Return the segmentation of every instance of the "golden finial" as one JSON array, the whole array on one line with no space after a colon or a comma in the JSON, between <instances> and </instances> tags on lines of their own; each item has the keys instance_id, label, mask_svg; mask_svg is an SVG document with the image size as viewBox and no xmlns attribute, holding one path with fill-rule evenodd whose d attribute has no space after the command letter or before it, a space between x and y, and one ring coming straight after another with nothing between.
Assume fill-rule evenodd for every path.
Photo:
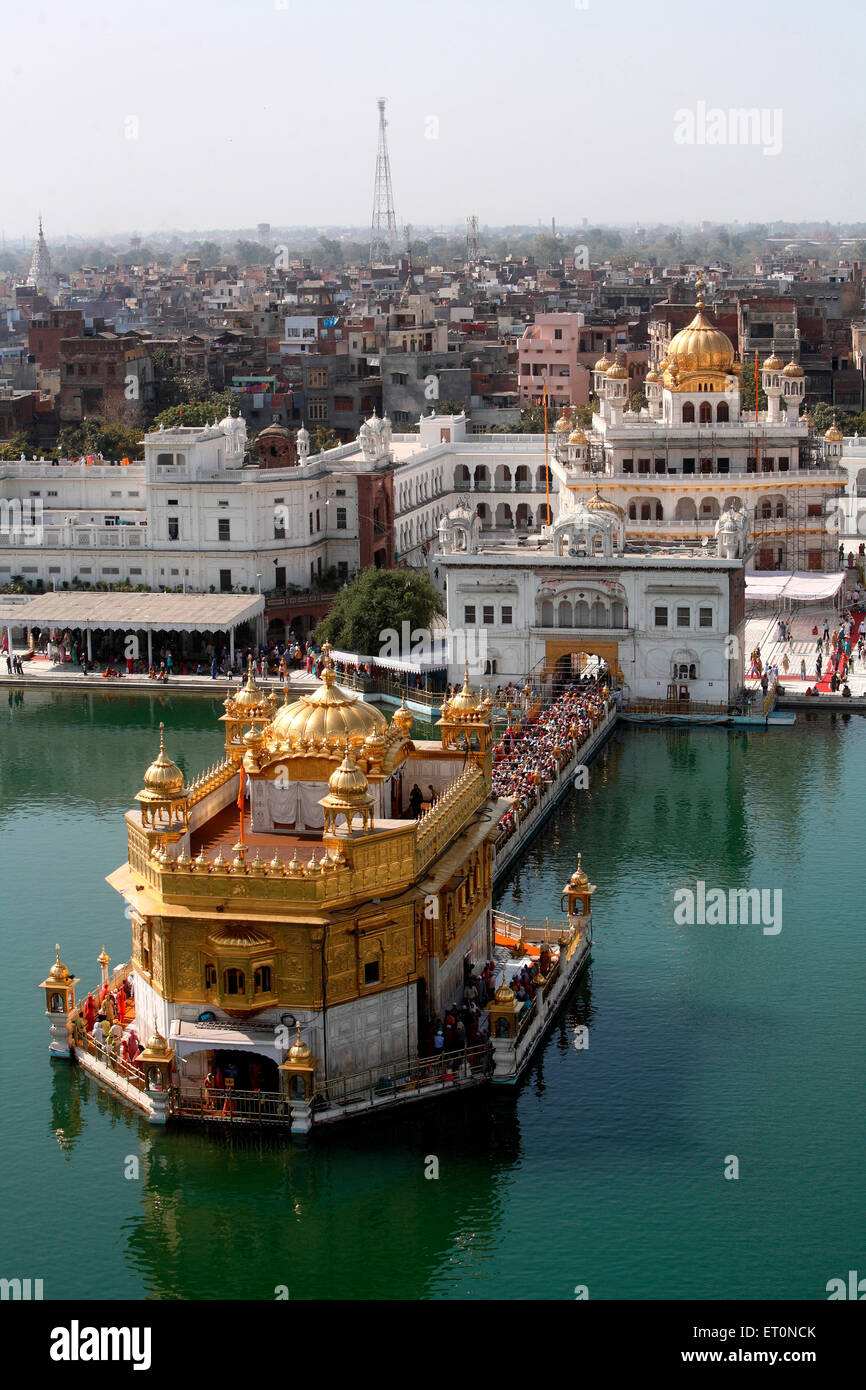
<instances>
[{"instance_id":1,"label":"golden finial","mask_svg":"<svg viewBox=\"0 0 866 1390\"><path fill-rule=\"evenodd\" d=\"M704 286L703 271L699 270L696 282L696 307L700 310L704 308L704 298L703 294Z\"/></svg>"}]
</instances>

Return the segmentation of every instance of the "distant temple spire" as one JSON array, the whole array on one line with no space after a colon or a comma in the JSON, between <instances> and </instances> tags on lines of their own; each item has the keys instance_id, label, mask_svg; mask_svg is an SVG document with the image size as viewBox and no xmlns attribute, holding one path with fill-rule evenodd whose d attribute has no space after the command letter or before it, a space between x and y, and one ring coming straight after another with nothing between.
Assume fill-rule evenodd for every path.
<instances>
[{"instance_id":1,"label":"distant temple spire","mask_svg":"<svg viewBox=\"0 0 866 1390\"><path fill-rule=\"evenodd\" d=\"M51 276L51 260L43 231L42 217L40 213L38 233L26 282L27 285L36 288L47 283Z\"/></svg>"}]
</instances>

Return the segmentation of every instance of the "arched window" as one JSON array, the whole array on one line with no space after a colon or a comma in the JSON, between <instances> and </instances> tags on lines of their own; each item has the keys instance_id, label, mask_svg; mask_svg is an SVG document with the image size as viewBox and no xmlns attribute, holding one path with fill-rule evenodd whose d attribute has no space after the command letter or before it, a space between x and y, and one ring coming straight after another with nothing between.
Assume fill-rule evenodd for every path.
<instances>
[{"instance_id":1,"label":"arched window","mask_svg":"<svg viewBox=\"0 0 866 1390\"><path fill-rule=\"evenodd\" d=\"M266 965L255 968L254 975L254 994L271 993L271 967Z\"/></svg>"},{"instance_id":2,"label":"arched window","mask_svg":"<svg viewBox=\"0 0 866 1390\"><path fill-rule=\"evenodd\" d=\"M634 502L630 502L628 506L628 513L629 519L636 520L636 505Z\"/></svg>"},{"instance_id":3,"label":"arched window","mask_svg":"<svg viewBox=\"0 0 866 1390\"><path fill-rule=\"evenodd\" d=\"M223 991L225 995L241 995L245 994L245 977L244 972L236 968L229 968L224 973L224 989Z\"/></svg>"},{"instance_id":4,"label":"arched window","mask_svg":"<svg viewBox=\"0 0 866 1390\"><path fill-rule=\"evenodd\" d=\"M689 679L693 680L697 678L696 671L696 664L692 663L688 667Z\"/></svg>"},{"instance_id":5,"label":"arched window","mask_svg":"<svg viewBox=\"0 0 866 1390\"><path fill-rule=\"evenodd\" d=\"M729 422L729 407L727 402L722 402L718 404L716 412L716 418L717 422Z\"/></svg>"},{"instance_id":6,"label":"arched window","mask_svg":"<svg viewBox=\"0 0 866 1390\"><path fill-rule=\"evenodd\" d=\"M553 604L551 600L543 600L541 607L541 626L546 627L553 627L554 621Z\"/></svg>"},{"instance_id":7,"label":"arched window","mask_svg":"<svg viewBox=\"0 0 866 1390\"><path fill-rule=\"evenodd\" d=\"M683 404L682 413L682 417L683 423L693 423L695 419L695 415L694 404L691 402L687 402Z\"/></svg>"},{"instance_id":8,"label":"arched window","mask_svg":"<svg viewBox=\"0 0 866 1390\"><path fill-rule=\"evenodd\" d=\"M655 505L655 519L660 522L663 518L663 508L661 502L657 501Z\"/></svg>"},{"instance_id":9,"label":"arched window","mask_svg":"<svg viewBox=\"0 0 866 1390\"><path fill-rule=\"evenodd\" d=\"M711 423L712 419L712 406L708 401L703 401L700 405L699 419L701 424Z\"/></svg>"},{"instance_id":10,"label":"arched window","mask_svg":"<svg viewBox=\"0 0 866 1390\"><path fill-rule=\"evenodd\" d=\"M575 627L585 627L589 625L590 615L589 604L584 600L578 600L575 604Z\"/></svg>"},{"instance_id":11,"label":"arched window","mask_svg":"<svg viewBox=\"0 0 866 1390\"><path fill-rule=\"evenodd\" d=\"M209 962L205 964L205 990L211 990L216 988L217 980L217 974L215 966Z\"/></svg>"},{"instance_id":12,"label":"arched window","mask_svg":"<svg viewBox=\"0 0 866 1390\"><path fill-rule=\"evenodd\" d=\"M785 504L783 500L777 500L776 505L776 518L784 518L785 514Z\"/></svg>"},{"instance_id":13,"label":"arched window","mask_svg":"<svg viewBox=\"0 0 866 1390\"><path fill-rule=\"evenodd\" d=\"M567 628L572 626L573 620L572 604L566 600L562 600L559 605L558 610L558 626L561 628Z\"/></svg>"},{"instance_id":14,"label":"arched window","mask_svg":"<svg viewBox=\"0 0 866 1390\"><path fill-rule=\"evenodd\" d=\"M594 627L602 627L607 625L607 615L605 606L600 600L596 600L592 605L591 610L591 625Z\"/></svg>"},{"instance_id":15,"label":"arched window","mask_svg":"<svg viewBox=\"0 0 866 1390\"><path fill-rule=\"evenodd\" d=\"M612 613L611 626L617 628L624 627L624 605L619 601L615 600L612 605Z\"/></svg>"}]
</instances>

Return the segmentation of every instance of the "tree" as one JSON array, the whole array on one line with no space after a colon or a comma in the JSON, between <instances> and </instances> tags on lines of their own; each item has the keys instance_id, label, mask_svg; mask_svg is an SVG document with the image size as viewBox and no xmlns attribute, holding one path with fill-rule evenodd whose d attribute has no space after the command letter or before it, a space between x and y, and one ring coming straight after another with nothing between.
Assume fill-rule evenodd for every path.
<instances>
[{"instance_id":1,"label":"tree","mask_svg":"<svg viewBox=\"0 0 866 1390\"><path fill-rule=\"evenodd\" d=\"M322 425L318 425L312 435L310 443L310 454L314 455L337 447L341 442L336 432Z\"/></svg>"},{"instance_id":2,"label":"tree","mask_svg":"<svg viewBox=\"0 0 866 1390\"><path fill-rule=\"evenodd\" d=\"M740 383L740 399L741 415L746 415L749 411L754 415L755 403L754 357L744 363ZM767 409L767 399L763 389L759 385L758 404L759 411Z\"/></svg>"},{"instance_id":3,"label":"tree","mask_svg":"<svg viewBox=\"0 0 866 1390\"><path fill-rule=\"evenodd\" d=\"M19 460L22 455L29 456L32 452L32 443L26 431L19 430L11 436L9 440L0 445L0 459L7 461Z\"/></svg>"},{"instance_id":4,"label":"tree","mask_svg":"<svg viewBox=\"0 0 866 1390\"><path fill-rule=\"evenodd\" d=\"M162 411L154 418L151 428L155 429L164 428L168 429L184 426L202 427L226 417L231 409L239 409L239 396L230 390L219 393L210 392L203 399L186 401L172 406Z\"/></svg>"},{"instance_id":5,"label":"tree","mask_svg":"<svg viewBox=\"0 0 866 1390\"><path fill-rule=\"evenodd\" d=\"M628 407L630 411L638 412L648 405L647 399L643 389L631 394L629 398Z\"/></svg>"},{"instance_id":6,"label":"tree","mask_svg":"<svg viewBox=\"0 0 866 1390\"><path fill-rule=\"evenodd\" d=\"M189 254L199 259L203 268L209 268L219 263L222 255L220 246L210 241L195 244Z\"/></svg>"},{"instance_id":7,"label":"tree","mask_svg":"<svg viewBox=\"0 0 866 1390\"><path fill-rule=\"evenodd\" d=\"M348 586L341 591L329 612L316 629L316 641L328 640L336 648L366 655L380 654L389 638L381 635L390 630L400 636L403 622L409 621L410 641L418 641L410 635L420 628L428 635L433 616L444 612L442 602L426 571L406 569L378 569L370 567L356 574Z\"/></svg>"},{"instance_id":8,"label":"tree","mask_svg":"<svg viewBox=\"0 0 866 1390\"><path fill-rule=\"evenodd\" d=\"M272 254L267 247L260 243L256 243L245 240L240 240L236 243L232 258L241 266L264 265L273 259Z\"/></svg>"},{"instance_id":9,"label":"tree","mask_svg":"<svg viewBox=\"0 0 866 1390\"><path fill-rule=\"evenodd\" d=\"M114 460L126 457L140 461L144 456L143 431L107 421L100 417L89 417L79 424L66 426L61 429L58 438L58 455L65 458L77 458L92 454L102 454L105 458Z\"/></svg>"}]
</instances>

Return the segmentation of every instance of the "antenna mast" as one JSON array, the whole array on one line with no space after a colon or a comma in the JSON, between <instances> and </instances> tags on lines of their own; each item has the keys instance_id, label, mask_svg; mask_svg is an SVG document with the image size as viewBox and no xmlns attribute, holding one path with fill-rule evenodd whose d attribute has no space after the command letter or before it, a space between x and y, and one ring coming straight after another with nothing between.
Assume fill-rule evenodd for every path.
<instances>
[{"instance_id":1,"label":"antenna mast","mask_svg":"<svg viewBox=\"0 0 866 1390\"><path fill-rule=\"evenodd\" d=\"M478 259L478 237L479 219L477 215L470 215L467 219L467 260L470 267L476 266Z\"/></svg>"},{"instance_id":2,"label":"antenna mast","mask_svg":"<svg viewBox=\"0 0 866 1390\"><path fill-rule=\"evenodd\" d=\"M371 266L377 258L387 257L391 254L397 233L386 132L385 99L378 99L379 127L371 234L370 257Z\"/></svg>"}]
</instances>

